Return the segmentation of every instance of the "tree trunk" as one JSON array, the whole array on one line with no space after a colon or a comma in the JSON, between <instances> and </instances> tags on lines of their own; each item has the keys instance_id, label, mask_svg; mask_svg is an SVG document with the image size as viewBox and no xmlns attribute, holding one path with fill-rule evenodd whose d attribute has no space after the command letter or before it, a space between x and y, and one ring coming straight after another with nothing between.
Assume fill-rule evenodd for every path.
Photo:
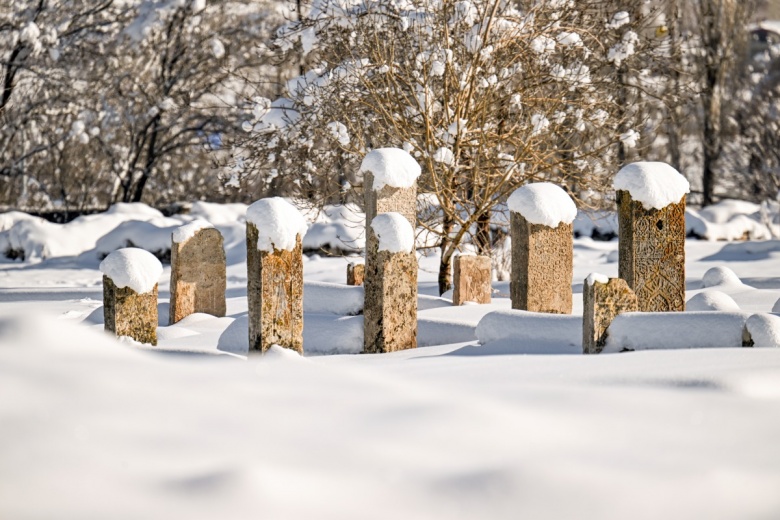
<instances>
[{"instance_id":1,"label":"tree trunk","mask_svg":"<svg viewBox=\"0 0 780 520\"><path fill-rule=\"evenodd\" d=\"M450 251L451 241L449 235L452 228L452 222L445 218L442 228L442 238L440 247L441 255L438 277L439 294L442 295L451 288L451 272L450 265L452 256Z\"/></svg>"},{"instance_id":2,"label":"tree trunk","mask_svg":"<svg viewBox=\"0 0 780 520\"><path fill-rule=\"evenodd\" d=\"M489 212L486 212L479 215L476 222L477 231L474 237L474 243L477 249L477 253L480 255L489 255L491 250L491 241L490 218Z\"/></svg>"}]
</instances>

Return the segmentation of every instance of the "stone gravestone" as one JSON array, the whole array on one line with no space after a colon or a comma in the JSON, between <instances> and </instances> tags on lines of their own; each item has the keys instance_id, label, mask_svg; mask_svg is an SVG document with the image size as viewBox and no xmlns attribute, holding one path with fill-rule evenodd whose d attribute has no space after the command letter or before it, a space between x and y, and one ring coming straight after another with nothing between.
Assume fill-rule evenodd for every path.
<instances>
[{"instance_id":1,"label":"stone gravestone","mask_svg":"<svg viewBox=\"0 0 780 520\"><path fill-rule=\"evenodd\" d=\"M649 312L683 311L685 307L685 196L689 191L688 181L676 170L667 164L658 162L631 163L620 170L613 181L616 190L619 221L619 277L625 280L636 294L640 311Z\"/></svg>"},{"instance_id":2,"label":"stone gravestone","mask_svg":"<svg viewBox=\"0 0 780 520\"><path fill-rule=\"evenodd\" d=\"M158 288L157 283L163 271L162 265L156 257L147 251L136 248L124 248L111 253L100 263L100 269L103 274L104 328L120 337L127 336L138 342L157 345L158 312L157 305Z\"/></svg>"},{"instance_id":3,"label":"stone gravestone","mask_svg":"<svg viewBox=\"0 0 780 520\"><path fill-rule=\"evenodd\" d=\"M453 305L461 305L465 302L474 302L480 304L487 304L491 302L491 260L489 256L466 255L459 255L454 258L454 278Z\"/></svg>"},{"instance_id":4,"label":"stone gravestone","mask_svg":"<svg viewBox=\"0 0 780 520\"><path fill-rule=\"evenodd\" d=\"M619 314L626 312L633 312L638 310L637 297L625 281L619 278L610 279L605 276L594 273L588 276L583 285L583 354L595 354L600 353L606 344L607 331L614 318Z\"/></svg>"},{"instance_id":5,"label":"stone gravestone","mask_svg":"<svg viewBox=\"0 0 780 520\"><path fill-rule=\"evenodd\" d=\"M422 170L411 155L401 149L384 148L370 151L362 162L360 171L363 175L366 221L366 244L364 320L364 351L368 353L387 352L416 347L417 262L414 250L414 231L416 227L416 181ZM400 215L407 221L411 230L412 242L408 251L393 252L380 249L379 238L371 225L377 216L389 212ZM408 229L396 230L408 239Z\"/></svg>"},{"instance_id":6,"label":"stone gravestone","mask_svg":"<svg viewBox=\"0 0 780 520\"><path fill-rule=\"evenodd\" d=\"M176 229L172 235L171 260L170 303L169 324L174 324L192 313L205 313L220 317L226 316L226 261L222 234L205 221L194 221Z\"/></svg>"},{"instance_id":7,"label":"stone gravestone","mask_svg":"<svg viewBox=\"0 0 780 520\"><path fill-rule=\"evenodd\" d=\"M510 289L512 308L537 312L568 314L572 311L573 235L572 223L577 213L576 205L563 189L551 183L531 183L515 190L508 200L511 217L512 264Z\"/></svg>"},{"instance_id":8,"label":"stone gravestone","mask_svg":"<svg viewBox=\"0 0 780 520\"><path fill-rule=\"evenodd\" d=\"M266 351L274 344L303 353L303 277L302 238L306 233L307 225L301 213L290 203L279 197L260 199L247 209L247 259L248 281L247 293L249 312L249 351Z\"/></svg>"},{"instance_id":9,"label":"stone gravestone","mask_svg":"<svg viewBox=\"0 0 780 520\"><path fill-rule=\"evenodd\" d=\"M347 266L347 285L356 286L363 285L365 276L365 265L361 263L354 263L350 262Z\"/></svg>"}]
</instances>

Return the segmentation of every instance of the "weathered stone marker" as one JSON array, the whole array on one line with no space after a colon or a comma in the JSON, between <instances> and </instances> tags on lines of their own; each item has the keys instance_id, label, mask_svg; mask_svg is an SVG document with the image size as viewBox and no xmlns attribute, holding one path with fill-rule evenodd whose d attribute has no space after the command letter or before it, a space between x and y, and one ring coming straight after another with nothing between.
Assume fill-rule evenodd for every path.
<instances>
[{"instance_id":1,"label":"weathered stone marker","mask_svg":"<svg viewBox=\"0 0 780 520\"><path fill-rule=\"evenodd\" d=\"M363 174L366 218L366 246L364 320L364 353L388 352L417 347L417 261L415 253L414 231L416 226L416 181L422 170L411 155L401 149L384 148L370 151L363 160L360 170Z\"/></svg>"},{"instance_id":2,"label":"weathered stone marker","mask_svg":"<svg viewBox=\"0 0 780 520\"><path fill-rule=\"evenodd\" d=\"M606 344L607 336L607 329L617 315L626 312L633 312L638 310L637 297L624 280L617 278L610 279L605 276L594 273L588 276L583 285L583 354L595 354L600 353Z\"/></svg>"},{"instance_id":3,"label":"weathered stone marker","mask_svg":"<svg viewBox=\"0 0 780 520\"><path fill-rule=\"evenodd\" d=\"M474 302L480 304L486 304L491 302L491 260L489 256L466 255L459 255L454 258L454 278L453 305L458 306L466 302Z\"/></svg>"},{"instance_id":4,"label":"weathered stone marker","mask_svg":"<svg viewBox=\"0 0 780 520\"><path fill-rule=\"evenodd\" d=\"M194 221L176 229L172 235L171 260L170 303L169 324L173 324L193 313L205 313L220 317L226 316L226 261L222 234L205 221Z\"/></svg>"},{"instance_id":5,"label":"weathered stone marker","mask_svg":"<svg viewBox=\"0 0 780 520\"><path fill-rule=\"evenodd\" d=\"M144 250L136 248L124 248L111 253L100 263L100 269L103 274L104 328L118 336L127 336L139 342L157 345L156 331L158 324L157 295L158 295L157 283L163 271L160 261L152 254Z\"/></svg>"},{"instance_id":6,"label":"weathered stone marker","mask_svg":"<svg viewBox=\"0 0 780 520\"><path fill-rule=\"evenodd\" d=\"M568 314L572 311L573 242L572 223L577 213L576 205L563 189L551 183L532 183L515 190L508 200L511 215L512 263L510 289L512 308L537 312Z\"/></svg>"},{"instance_id":7,"label":"weathered stone marker","mask_svg":"<svg viewBox=\"0 0 780 520\"><path fill-rule=\"evenodd\" d=\"M356 264L351 262L347 266L347 285L356 286L363 285L365 276L365 265L361 263Z\"/></svg>"},{"instance_id":8,"label":"weathered stone marker","mask_svg":"<svg viewBox=\"0 0 780 520\"><path fill-rule=\"evenodd\" d=\"M637 162L623 167L615 177L613 185L616 190L619 221L619 277L625 280L636 294L640 311L649 312L680 311L685 310L685 196L690 190L688 181L676 170L667 164L658 162Z\"/></svg>"},{"instance_id":9,"label":"weathered stone marker","mask_svg":"<svg viewBox=\"0 0 780 520\"><path fill-rule=\"evenodd\" d=\"M248 281L247 293L249 312L249 351L266 351L274 344L303 353L303 266L301 241L307 230L305 219L295 207L282 198L275 197L258 200L247 209L247 259Z\"/></svg>"}]
</instances>

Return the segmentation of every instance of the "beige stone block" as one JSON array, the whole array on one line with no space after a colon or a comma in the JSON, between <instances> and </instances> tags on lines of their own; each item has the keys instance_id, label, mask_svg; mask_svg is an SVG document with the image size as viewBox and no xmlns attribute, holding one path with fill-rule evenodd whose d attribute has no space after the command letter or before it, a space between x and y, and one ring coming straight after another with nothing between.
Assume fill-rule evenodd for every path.
<instances>
[{"instance_id":1,"label":"beige stone block","mask_svg":"<svg viewBox=\"0 0 780 520\"><path fill-rule=\"evenodd\" d=\"M158 288L156 283L152 291L140 294L128 287L118 288L109 277L104 275L103 280L104 328L118 336L127 336L141 343L157 345L157 338L156 331L158 324L158 313L157 306Z\"/></svg>"},{"instance_id":2,"label":"beige stone block","mask_svg":"<svg viewBox=\"0 0 780 520\"><path fill-rule=\"evenodd\" d=\"M347 266L347 285L356 286L363 285L365 276L365 265L361 264L349 263Z\"/></svg>"},{"instance_id":3,"label":"beige stone block","mask_svg":"<svg viewBox=\"0 0 780 520\"><path fill-rule=\"evenodd\" d=\"M480 304L487 304L491 302L491 293L492 289L491 282L491 260L489 256L459 255L454 258L454 265L453 269L454 275L453 305L461 305L465 302L474 302Z\"/></svg>"},{"instance_id":4,"label":"beige stone block","mask_svg":"<svg viewBox=\"0 0 780 520\"><path fill-rule=\"evenodd\" d=\"M171 293L169 323L173 324L193 313L205 313L220 317L226 316L226 261L222 234L216 228L206 228L200 230L193 236L183 243L172 242L171 255L171 276L170 289Z\"/></svg>"},{"instance_id":5,"label":"beige stone block","mask_svg":"<svg viewBox=\"0 0 780 520\"><path fill-rule=\"evenodd\" d=\"M257 250L258 231L254 224L247 222L247 251L249 326L249 351L265 351L275 344L303 353L303 267L301 237L297 236L297 245L292 251L276 250L272 253Z\"/></svg>"},{"instance_id":6,"label":"beige stone block","mask_svg":"<svg viewBox=\"0 0 780 520\"><path fill-rule=\"evenodd\" d=\"M511 212L512 264L510 290L513 309L550 313L567 314L572 313L573 239L572 225L562 223L556 228L529 223L520 213Z\"/></svg>"},{"instance_id":7,"label":"beige stone block","mask_svg":"<svg viewBox=\"0 0 780 520\"><path fill-rule=\"evenodd\" d=\"M617 201L619 220L619 277L626 281L636 294L640 312L654 312L685 311L685 196L679 203L670 205L660 210L654 209L646 210L640 202L633 200L628 192L617 191Z\"/></svg>"},{"instance_id":8,"label":"beige stone block","mask_svg":"<svg viewBox=\"0 0 780 520\"><path fill-rule=\"evenodd\" d=\"M600 353L606 344L608 328L616 316L625 312L634 312L638 310L637 297L625 281L619 278L612 278L606 283L595 281L592 286L586 281L583 285L583 354L595 354Z\"/></svg>"}]
</instances>

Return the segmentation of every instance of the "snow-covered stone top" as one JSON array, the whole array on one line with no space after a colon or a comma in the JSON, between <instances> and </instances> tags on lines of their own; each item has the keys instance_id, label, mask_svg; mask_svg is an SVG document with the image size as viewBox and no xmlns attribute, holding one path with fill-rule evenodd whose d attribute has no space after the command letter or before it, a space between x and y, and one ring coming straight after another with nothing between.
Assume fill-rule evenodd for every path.
<instances>
[{"instance_id":1,"label":"snow-covered stone top","mask_svg":"<svg viewBox=\"0 0 780 520\"><path fill-rule=\"evenodd\" d=\"M560 187L554 184L546 182L528 184L519 188L512 193L507 202L510 211L518 213L524 217L528 222L555 228L561 223L569 224L573 222L577 215L576 205L569 195Z\"/></svg>"},{"instance_id":2,"label":"snow-covered stone top","mask_svg":"<svg viewBox=\"0 0 780 520\"><path fill-rule=\"evenodd\" d=\"M388 212L377 215L371 222L371 227L378 238L379 242L378 251L388 251L392 253L407 252L412 252L415 244L415 238L414 231L408 220L402 214L395 212Z\"/></svg>"},{"instance_id":3,"label":"snow-covered stone top","mask_svg":"<svg viewBox=\"0 0 780 520\"><path fill-rule=\"evenodd\" d=\"M305 218L298 209L285 199L278 197L272 197L258 200L247 208L246 221L255 225L258 231L257 250L272 253L274 249L291 251L295 248L297 235L304 237L308 228Z\"/></svg>"},{"instance_id":4,"label":"snow-covered stone top","mask_svg":"<svg viewBox=\"0 0 780 520\"><path fill-rule=\"evenodd\" d=\"M605 275L599 273L593 272L588 275L585 281L588 286L592 286L596 283L607 284L609 283L609 277Z\"/></svg>"},{"instance_id":5,"label":"snow-covered stone top","mask_svg":"<svg viewBox=\"0 0 780 520\"><path fill-rule=\"evenodd\" d=\"M142 294L152 291L163 273L163 267L161 263L154 255L147 251L139 248L123 248L110 253L101 263L99 268L102 273L112 280L118 288L128 287L137 293Z\"/></svg>"},{"instance_id":6,"label":"snow-covered stone top","mask_svg":"<svg viewBox=\"0 0 780 520\"><path fill-rule=\"evenodd\" d=\"M382 189L385 185L397 188L410 188L421 174L421 167L411 155L404 150L396 148L381 148L373 150L366 155L361 164L360 172L370 172L373 176L373 189L377 191Z\"/></svg>"},{"instance_id":7,"label":"snow-covered stone top","mask_svg":"<svg viewBox=\"0 0 780 520\"><path fill-rule=\"evenodd\" d=\"M214 227L212 224L202 219L197 219L179 227L174 230L172 234L172 241L175 243L184 243L195 235L200 230Z\"/></svg>"},{"instance_id":8,"label":"snow-covered stone top","mask_svg":"<svg viewBox=\"0 0 780 520\"><path fill-rule=\"evenodd\" d=\"M661 209L673 203L679 203L683 196L690 192L690 185L687 179L671 166L662 162L637 162L626 165L618 172L613 181L613 188L617 190L628 191L633 199L642 203L645 209Z\"/></svg>"}]
</instances>

